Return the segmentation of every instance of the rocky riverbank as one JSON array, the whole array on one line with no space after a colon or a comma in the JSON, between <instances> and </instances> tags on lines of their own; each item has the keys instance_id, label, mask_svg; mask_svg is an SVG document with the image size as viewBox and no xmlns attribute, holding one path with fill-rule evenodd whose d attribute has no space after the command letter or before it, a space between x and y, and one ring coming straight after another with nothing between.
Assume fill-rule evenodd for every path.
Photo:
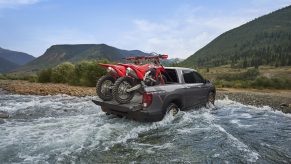
<instances>
[{"instance_id":1,"label":"rocky riverbank","mask_svg":"<svg viewBox=\"0 0 291 164\"><path fill-rule=\"evenodd\" d=\"M246 89L238 89L224 88L222 89L217 89L217 94L216 99L222 99L226 96L231 100L237 101L243 104L258 106L269 106L277 110L280 110L286 113L291 113L291 90L268 90ZM48 95L65 94L73 96L96 96L95 87L91 87L71 86L64 84L60 84L46 83L47 84L40 83L31 83L26 81L14 80L0 80L0 88L11 93L19 94L32 95Z\"/></svg>"},{"instance_id":2,"label":"rocky riverbank","mask_svg":"<svg viewBox=\"0 0 291 164\"><path fill-rule=\"evenodd\" d=\"M250 89L240 89L225 88L221 89L217 89L216 99L222 99L227 96L230 100L233 100L241 103L247 105L260 106L269 106L271 107L275 110L279 110L285 113L291 113L291 90L272 90L264 89L266 90Z\"/></svg>"},{"instance_id":3,"label":"rocky riverbank","mask_svg":"<svg viewBox=\"0 0 291 164\"><path fill-rule=\"evenodd\" d=\"M29 95L50 95L65 94L73 96L92 96L96 95L95 88L93 87L71 86L66 84L42 83L32 83L27 81L17 80L0 80L0 88L11 93Z\"/></svg>"}]
</instances>

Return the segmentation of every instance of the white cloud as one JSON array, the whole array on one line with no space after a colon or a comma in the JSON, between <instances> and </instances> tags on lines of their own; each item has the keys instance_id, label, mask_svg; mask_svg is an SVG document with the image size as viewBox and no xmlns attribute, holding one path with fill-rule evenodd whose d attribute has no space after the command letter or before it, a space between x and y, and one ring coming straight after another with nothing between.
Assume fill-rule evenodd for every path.
<instances>
[{"instance_id":1,"label":"white cloud","mask_svg":"<svg viewBox=\"0 0 291 164\"><path fill-rule=\"evenodd\" d=\"M206 18L193 15L187 15L189 16L182 15L184 16L176 16L173 18L159 22L157 22L146 20L133 20L134 27L134 31L126 32L121 39L114 45L118 45L123 48L132 49L132 48L139 49L149 52L155 51L161 53L166 53L173 57L186 58L204 46L213 39L220 34L226 31L245 23L248 19L244 18L230 17L232 16L226 17L222 16L211 18Z\"/></svg>"},{"instance_id":2,"label":"white cloud","mask_svg":"<svg viewBox=\"0 0 291 164\"><path fill-rule=\"evenodd\" d=\"M143 19L139 19L133 20L134 29L124 33L113 45L126 49L138 49L149 52L155 51L161 53L166 53L173 57L186 58L188 57L211 41L222 33L239 26L260 16L268 13L282 7L283 4L291 0L279 0L281 5L274 5L278 7L276 8L266 1L269 0L260 0L262 5L263 1L268 5L258 9L257 5L256 5L243 9L231 11L221 11L200 7L183 6L173 13L173 15L165 20L159 21L155 21Z\"/></svg>"},{"instance_id":3,"label":"white cloud","mask_svg":"<svg viewBox=\"0 0 291 164\"><path fill-rule=\"evenodd\" d=\"M0 7L2 8L9 7L13 7L23 5L29 5L34 4L39 2L41 0L0 0Z\"/></svg>"}]
</instances>

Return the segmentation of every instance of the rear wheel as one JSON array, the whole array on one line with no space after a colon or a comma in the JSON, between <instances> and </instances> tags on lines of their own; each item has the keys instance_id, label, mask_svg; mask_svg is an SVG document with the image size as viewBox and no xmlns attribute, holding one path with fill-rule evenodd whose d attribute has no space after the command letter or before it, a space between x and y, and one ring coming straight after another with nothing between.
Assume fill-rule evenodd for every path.
<instances>
[{"instance_id":1,"label":"rear wheel","mask_svg":"<svg viewBox=\"0 0 291 164\"><path fill-rule=\"evenodd\" d=\"M101 77L98 81L96 85L96 92L99 97L100 98L105 101L109 101L113 99L113 97L111 89L115 81L115 80L112 76L108 75L105 75Z\"/></svg>"},{"instance_id":2,"label":"rear wheel","mask_svg":"<svg viewBox=\"0 0 291 164\"><path fill-rule=\"evenodd\" d=\"M179 107L175 104L174 103L170 103L166 109L166 114L170 114L171 116L175 116L179 111Z\"/></svg>"},{"instance_id":3,"label":"rear wheel","mask_svg":"<svg viewBox=\"0 0 291 164\"><path fill-rule=\"evenodd\" d=\"M128 92L127 91L127 90L133 87L133 81L130 77L126 76L125 76L116 80L116 81L113 88L112 93L113 91L113 96L116 101L121 104L125 104L130 102L134 96L135 92L136 91Z\"/></svg>"}]
</instances>

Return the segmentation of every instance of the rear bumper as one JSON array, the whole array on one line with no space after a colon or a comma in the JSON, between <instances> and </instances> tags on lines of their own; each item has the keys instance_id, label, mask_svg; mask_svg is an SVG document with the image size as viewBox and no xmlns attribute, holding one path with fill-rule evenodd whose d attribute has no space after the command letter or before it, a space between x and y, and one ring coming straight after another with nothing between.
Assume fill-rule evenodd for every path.
<instances>
[{"instance_id":1,"label":"rear bumper","mask_svg":"<svg viewBox=\"0 0 291 164\"><path fill-rule=\"evenodd\" d=\"M163 119L164 115L162 112L152 112L144 110L141 109L144 109L140 106L135 106L133 105L129 106L125 106L117 104L112 104L101 101L92 100L95 104L101 106L102 111L106 113L124 117L138 121L143 122L155 122L160 121Z\"/></svg>"}]
</instances>

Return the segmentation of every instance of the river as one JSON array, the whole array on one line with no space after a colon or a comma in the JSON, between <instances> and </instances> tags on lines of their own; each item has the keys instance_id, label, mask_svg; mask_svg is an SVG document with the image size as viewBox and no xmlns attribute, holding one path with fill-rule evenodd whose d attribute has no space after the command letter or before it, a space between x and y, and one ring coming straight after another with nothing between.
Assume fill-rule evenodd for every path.
<instances>
[{"instance_id":1,"label":"river","mask_svg":"<svg viewBox=\"0 0 291 164\"><path fill-rule=\"evenodd\" d=\"M155 123L142 123L113 116L106 116L99 108L90 101L95 97L73 97L64 95L48 96L2 94L0 100L0 110L7 112L12 116L0 124L0 163L128 163L141 163L180 162L191 163L195 162L204 163L248 163L252 162L265 163L291 163L291 115L275 111L266 106L261 108L243 105L237 102L226 99L216 101L216 107L211 109L202 108L179 113L176 117L168 116L162 121Z\"/></svg>"}]
</instances>

